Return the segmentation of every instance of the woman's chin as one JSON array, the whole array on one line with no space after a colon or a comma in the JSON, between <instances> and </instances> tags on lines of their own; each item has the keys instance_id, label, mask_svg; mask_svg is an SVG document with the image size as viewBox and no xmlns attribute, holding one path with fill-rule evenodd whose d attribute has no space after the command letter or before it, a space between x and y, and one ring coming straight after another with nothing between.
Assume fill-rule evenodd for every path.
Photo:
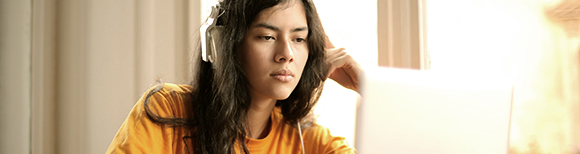
<instances>
[{"instance_id":1,"label":"woman's chin","mask_svg":"<svg viewBox=\"0 0 580 154\"><path fill-rule=\"evenodd\" d=\"M274 98L274 99L279 100L283 100L287 99L290 95L291 93L286 94L288 95L279 95Z\"/></svg>"},{"instance_id":2,"label":"woman's chin","mask_svg":"<svg viewBox=\"0 0 580 154\"><path fill-rule=\"evenodd\" d=\"M269 94L270 96L270 97L276 100L284 100L288 98L290 96L294 89L294 87L279 87L275 89L272 89Z\"/></svg>"},{"instance_id":3,"label":"woman's chin","mask_svg":"<svg viewBox=\"0 0 580 154\"><path fill-rule=\"evenodd\" d=\"M284 100L286 99L291 95L292 91L276 91L278 92L271 93L271 98L275 99L276 100Z\"/></svg>"}]
</instances>

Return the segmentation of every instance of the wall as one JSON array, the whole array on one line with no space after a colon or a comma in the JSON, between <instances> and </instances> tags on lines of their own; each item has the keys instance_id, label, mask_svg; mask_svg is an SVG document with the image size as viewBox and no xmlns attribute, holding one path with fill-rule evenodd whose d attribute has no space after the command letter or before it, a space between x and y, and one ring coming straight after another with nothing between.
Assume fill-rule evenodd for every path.
<instances>
[{"instance_id":1,"label":"wall","mask_svg":"<svg viewBox=\"0 0 580 154\"><path fill-rule=\"evenodd\" d=\"M169 1L165 2L150 0L137 1L95 0L79 1L71 0L69 1L59 1L57 16L58 20L57 37L57 84L58 89L57 100L57 146L56 153L104 153L119 127L138 98L158 79L163 82L184 83L188 82L189 48L190 27L190 13L195 17L200 12L190 12L189 7L197 7L199 2L193 1ZM192 24L199 25L199 21ZM194 10L200 10L197 8L190 8Z\"/></svg>"},{"instance_id":2,"label":"wall","mask_svg":"<svg viewBox=\"0 0 580 154\"><path fill-rule=\"evenodd\" d=\"M30 131L31 138L30 147L31 153L55 153L56 119L56 70L56 22L55 18L56 12L56 0L32 1L32 23L31 27L32 32L31 45L32 49L31 62L31 105L30 112L31 110Z\"/></svg>"},{"instance_id":3,"label":"wall","mask_svg":"<svg viewBox=\"0 0 580 154\"><path fill-rule=\"evenodd\" d=\"M196 36L192 33L198 28L190 25L199 25L201 20L200 15L200 1L185 1L187 0L165 2L150 0L129 1L99 0L87 0L83 1L69 0L56 1L47 0L34 2L24 6L33 7L32 16L19 18L33 23L27 27L33 31L26 48L32 47L32 57L28 51L27 61L20 61L33 67L16 69L33 73L32 79L20 78L31 85L22 87L33 87L32 96L26 95L28 99L32 98L33 107L28 106L24 116L18 117L29 119L24 121L20 120L15 124L28 125L24 127L30 130L13 127L1 127L12 129L19 129L29 134L24 143L19 145L35 153L104 153L132 106L143 93L158 80L175 83L187 83L190 77L189 69L190 41ZM1 61L14 63L16 55L9 55L11 61ZM30 35L14 34L29 37Z\"/></svg>"},{"instance_id":4,"label":"wall","mask_svg":"<svg viewBox=\"0 0 580 154\"><path fill-rule=\"evenodd\" d=\"M31 82L31 24L31 0L8 1L2 0L0 3L0 137L0 153L30 153L30 130Z\"/></svg>"}]
</instances>

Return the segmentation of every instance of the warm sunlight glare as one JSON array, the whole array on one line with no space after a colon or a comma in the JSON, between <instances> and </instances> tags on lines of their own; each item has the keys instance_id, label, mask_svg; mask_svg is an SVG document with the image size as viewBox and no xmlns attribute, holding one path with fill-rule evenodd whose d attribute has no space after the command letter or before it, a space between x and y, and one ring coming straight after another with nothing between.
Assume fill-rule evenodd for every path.
<instances>
[{"instance_id":1,"label":"warm sunlight glare","mask_svg":"<svg viewBox=\"0 0 580 154\"><path fill-rule=\"evenodd\" d=\"M440 0L428 2L428 39L432 62L431 70L448 70L468 73L472 72L509 75L513 78L514 90L510 144L510 153L580 153L580 98L579 65L580 39L578 34L580 14L572 12L574 8L579 9L580 1L575 0ZM566 11L570 13L561 13Z\"/></svg>"}]
</instances>

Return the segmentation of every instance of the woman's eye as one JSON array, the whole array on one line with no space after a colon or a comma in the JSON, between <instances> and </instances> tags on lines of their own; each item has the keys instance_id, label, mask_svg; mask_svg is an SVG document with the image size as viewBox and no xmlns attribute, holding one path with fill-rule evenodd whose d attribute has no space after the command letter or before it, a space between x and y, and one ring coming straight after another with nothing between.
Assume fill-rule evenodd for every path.
<instances>
[{"instance_id":1,"label":"woman's eye","mask_svg":"<svg viewBox=\"0 0 580 154\"><path fill-rule=\"evenodd\" d=\"M303 42L306 40L303 38L296 38L295 41L299 43Z\"/></svg>"},{"instance_id":2,"label":"woman's eye","mask_svg":"<svg viewBox=\"0 0 580 154\"><path fill-rule=\"evenodd\" d=\"M260 39L263 39L268 41L274 39L272 36L259 36Z\"/></svg>"}]
</instances>

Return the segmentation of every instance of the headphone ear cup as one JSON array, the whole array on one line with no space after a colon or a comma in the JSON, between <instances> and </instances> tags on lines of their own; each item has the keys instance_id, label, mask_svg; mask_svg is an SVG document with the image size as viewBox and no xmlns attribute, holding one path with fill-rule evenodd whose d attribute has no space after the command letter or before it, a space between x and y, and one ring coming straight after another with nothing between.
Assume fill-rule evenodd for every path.
<instances>
[{"instance_id":1,"label":"headphone ear cup","mask_svg":"<svg viewBox=\"0 0 580 154\"><path fill-rule=\"evenodd\" d=\"M212 68L215 69L217 57L219 52L221 52L221 32L224 26L217 26L217 18L221 17L219 4L215 6L212 6L212 11L210 15L206 20L206 21L200 28L200 35L202 58L203 61L212 63Z\"/></svg>"},{"instance_id":2,"label":"headphone ear cup","mask_svg":"<svg viewBox=\"0 0 580 154\"><path fill-rule=\"evenodd\" d=\"M216 62L219 60L218 55L221 54L222 50L222 36L223 26L215 26L211 28L208 33L209 33L208 38L209 42L209 48L207 49L211 50L207 52L209 61L211 62L213 67L215 68Z\"/></svg>"}]
</instances>

